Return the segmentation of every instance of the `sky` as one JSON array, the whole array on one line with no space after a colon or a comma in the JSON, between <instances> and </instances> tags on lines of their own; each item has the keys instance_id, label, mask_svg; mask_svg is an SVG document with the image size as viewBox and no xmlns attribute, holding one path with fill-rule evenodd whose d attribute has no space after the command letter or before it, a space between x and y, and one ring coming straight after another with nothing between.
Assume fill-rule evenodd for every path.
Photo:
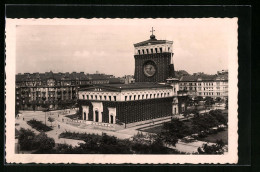
<instances>
[{"instance_id":1,"label":"sky","mask_svg":"<svg viewBox=\"0 0 260 172\"><path fill-rule=\"evenodd\" d=\"M148 40L151 34L150 30L153 27L155 31L154 34L158 40L168 40L173 41L173 58L175 70L185 70L190 73L201 72L209 74L214 74L219 70L228 69L228 58L230 58L231 51L236 51L237 39L237 20L225 18L225 19L208 18L206 19L88 19L76 24L65 24L59 23L35 25L20 25L16 27L16 73L46 72L50 70L54 72L77 72L94 73L96 72L110 74L117 76L130 75L134 75L134 48L133 44Z\"/></svg>"}]
</instances>

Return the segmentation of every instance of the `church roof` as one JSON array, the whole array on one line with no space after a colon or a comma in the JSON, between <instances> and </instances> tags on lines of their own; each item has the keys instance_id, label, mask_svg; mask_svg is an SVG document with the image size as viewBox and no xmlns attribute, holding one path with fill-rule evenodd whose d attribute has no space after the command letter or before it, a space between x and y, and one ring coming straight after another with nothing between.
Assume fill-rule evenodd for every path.
<instances>
[{"instance_id":1,"label":"church roof","mask_svg":"<svg viewBox=\"0 0 260 172\"><path fill-rule=\"evenodd\" d=\"M108 84L96 85L89 87L78 89L82 91L91 90L94 88L102 88L102 90L110 91L114 91L131 90L148 89L153 89L160 88L171 89L173 88L169 85L165 85L156 83L135 83L131 84Z\"/></svg>"},{"instance_id":2,"label":"church roof","mask_svg":"<svg viewBox=\"0 0 260 172\"><path fill-rule=\"evenodd\" d=\"M153 45L160 44L171 43L172 45L173 41L163 40L157 40L155 37L155 35L151 35L149 40L144 41L134 44L134 47L138 47L142 46Z\"/></svg>"}]
</instances>

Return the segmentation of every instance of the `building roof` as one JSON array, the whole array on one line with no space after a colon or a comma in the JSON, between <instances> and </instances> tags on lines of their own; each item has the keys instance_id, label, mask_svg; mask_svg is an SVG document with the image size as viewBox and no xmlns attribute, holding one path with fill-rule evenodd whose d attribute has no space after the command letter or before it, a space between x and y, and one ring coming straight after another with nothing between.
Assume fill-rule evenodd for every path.
<instances>
[{"instance_id":1,"label":"building roof","mask_svg":"<svg viewBox=\"0 0 260 172\"><path fill-rule=\"evenodd\" d=\"M49 79L53 79L57 81L62 80L64 81L69 80L107 80L114 76L102 74L84 74L84 72L76 73L77 72L67 73L53 73L51 70L50 72L40 73L31 73L17 74L16 77L16 82L31 81L37 81L37 80L41 81L45 81Z\"/></svg>"},{"instance_id":2,"label":"building roof","mask_svg":"<svg viewBox=\"0 0 260 172\"><path fill-rule=\"evenodd\" d=\"M172 45L173 41L163 40L157 40L155 37L155 35L151 35L149 40L144 41L134 44L134 47L138 47L142 46L153 45L160 44L171 43Z\"/></svg>"},{"instance_id":3,"label":"building roof","mask_svg":"<svg viewBox=\"0 0 260 172\"><path fill-rule=\"evenodd\" d=\"M94 88L102 88L104 90L114 91L131 90L148 89L164 88L165 89L171 89L173 88L169 85L166 85L154 83L134 83L132 84L107 84L97 85L89 87L79 89L79 90L84 91L90 90Z\"/></svg>"},{"instance_id":4,"label":"building roof","mask_svg":"<svg viewBox=\"0 0 260 172\"><path fill-rule=\"evenodd\" d=\"M220 75L222 76L218 75L190 75L188 76L182 76L180 79L181 82L188 82L203 81L209 81L224 80L228 80L228 75Z\"/></svg>"}]
</instances>

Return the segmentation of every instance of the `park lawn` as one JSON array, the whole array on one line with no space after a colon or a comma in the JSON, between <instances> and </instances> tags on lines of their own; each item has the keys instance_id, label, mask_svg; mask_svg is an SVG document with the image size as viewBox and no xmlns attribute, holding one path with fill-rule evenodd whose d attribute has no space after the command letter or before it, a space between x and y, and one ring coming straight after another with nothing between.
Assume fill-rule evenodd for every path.
<instances>
[{"instance_id":1,"label":"park lawn","mask_svg":"<svg viewBox=\"0 0 260 172\"><path fill-rule=\"evenodd\" d=\"M79 115L77 114L74 114L70 115L66 115L65 117L69 118L73 120L78 119Z\"/></svg>"},{"instance_id":2,"label":"park lawn","mask_svg":"<svg viewBox=\"0 0 260 172\"><path fill-rule=\"evenodd\" d=\"M207 137L203 138L198 138L198 140L207 142L216 143L218 139L219 140L222 139L224 143L224 144L228 144L228 131L226 130L224 131L222 131L215 134L208 135Z\"/></svg>"},{"instance_id":3,"label":"park lawn","mask_svg":"<svg viewBox=\"0 0 260 172\"><path fill-rule=\"evenodd\" d=\"M163 129L163 124L158 124L160 125L156 125L149 127L141 128L137 130L141 131L151 133L159 134ZM182 121L184 122L185 126L190 127L191 127L191 122L188 120L184 120L186 121Z\"/></svg>"}]
</instances>

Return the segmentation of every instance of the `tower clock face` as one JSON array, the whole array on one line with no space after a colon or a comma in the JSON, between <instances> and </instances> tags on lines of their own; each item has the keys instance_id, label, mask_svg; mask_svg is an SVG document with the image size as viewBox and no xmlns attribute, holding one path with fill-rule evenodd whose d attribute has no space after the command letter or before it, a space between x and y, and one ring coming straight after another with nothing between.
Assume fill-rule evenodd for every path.
<instances>
[{"instance_id":1,"label":"tower clock face","mask_svg":"<svg viewBox=\"0 0 260 172\"><path fill-rule=\"evenodd\" d=\"M149 61L145 63L144 66L144 74L149 77L153 76L156 72L156 66L154 62L150 61Z\"/></svg>"}]
</instances>

